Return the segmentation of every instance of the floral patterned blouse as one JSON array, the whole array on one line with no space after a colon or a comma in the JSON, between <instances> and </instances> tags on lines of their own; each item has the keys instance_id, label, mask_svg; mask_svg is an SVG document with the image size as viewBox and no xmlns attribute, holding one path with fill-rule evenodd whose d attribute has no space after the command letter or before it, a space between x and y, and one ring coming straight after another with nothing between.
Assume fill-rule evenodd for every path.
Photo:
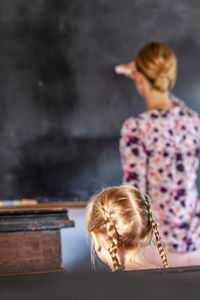
<instances>
[{"instance_id":1,"label":"floral patterned blouse","mask_svg":"<svg viewBox=\"0 0 200 300\"><path fill-rule=\"evenodd\" d=\"M182 252L187 252L197 249L197 244L200 240L200 201L195 183L196 179L196 173L199 161L198 159L200 143L200 117L198 113L190 109L181 101L171 94L171 98L175 105L171 110L152 110L142 113L135 117L131 117L124 122L121 132L120 149L122 161L123 175L123 183L132 185L140 189L145 192L151 197L156 218L159 224L159 229L166 248Z\"/></svg>"}]
</instances>

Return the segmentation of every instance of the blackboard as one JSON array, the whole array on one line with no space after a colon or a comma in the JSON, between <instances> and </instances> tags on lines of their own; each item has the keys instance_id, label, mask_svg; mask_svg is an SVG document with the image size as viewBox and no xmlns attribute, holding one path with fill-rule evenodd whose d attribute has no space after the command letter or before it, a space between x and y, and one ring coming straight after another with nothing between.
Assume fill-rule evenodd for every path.
<instances>
[{"instance_id":1,"label":"blackboard","mask_svg":"<svg viewBox=\"0 0 200 300\"><path fill-rule=\"evenodd\" d=\"M145 110L144 102L137 94L132 81L115 74L113 69L116 64L132 60L138 47L151 40L160 40L172 47L179 59L179 74L174 93L185 101L191 108L200 111L200 24L199 17L200 3L196 0L143 0L137 1L121 0L35 0L31 2L24 0L1 0L0 5L0 168L0 199L30 198L35 197L41 201L68 200L87 200L93 193L106 186L120 184L122 177L118 144L121 125L127 117Z\"/></svg>"}]
</instances>

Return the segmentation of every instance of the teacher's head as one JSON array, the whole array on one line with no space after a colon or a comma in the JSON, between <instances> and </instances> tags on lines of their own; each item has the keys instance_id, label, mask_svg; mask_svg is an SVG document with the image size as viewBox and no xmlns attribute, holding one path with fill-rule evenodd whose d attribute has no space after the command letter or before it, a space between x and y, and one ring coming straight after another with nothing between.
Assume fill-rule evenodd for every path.
<instances>
[{"instance_id":1,"label":"teacher's head","mask_svg":"<svg viewBox=\"0 0 200 300\"><path fill-rule=\"evenodd\" d=\"M150 87L161 92L165 92L174 85L176 80L177 74L177 59L174 53L168 46L161 42L155 41L157 42L151 42L146 44L137 51L136 56L135 62L136 70L136 74L135 78L136 86L139 92L143 95L144 86L144 82L143 78L147 79L148 83L150 83Z\"/></svg>"}]
</instances>

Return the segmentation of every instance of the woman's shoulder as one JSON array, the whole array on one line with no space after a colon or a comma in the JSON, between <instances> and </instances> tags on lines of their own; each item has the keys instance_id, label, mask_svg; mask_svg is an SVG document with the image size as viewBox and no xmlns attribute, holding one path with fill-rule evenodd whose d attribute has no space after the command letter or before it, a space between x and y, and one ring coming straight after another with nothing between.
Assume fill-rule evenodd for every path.
<instances>
[{"instance_id":1,"label":"woman's shoulder","mask_svg":"<svg viewBox=\"0 0 200 300\"><path fill-rule=\"evenodd\" d=\"M125 120L122 125L122 129L121 129L122 131L126 130L134 132L135 131L139 128L141 129L143 121L145 120L145 116L143 116L143 113L135 116L132 116Z\"/></svg>"},{"instance_id":2,"label":"woman's shoulder","mask_svg":"<svg viewBox=\"0 0 200 300\"><path fill-rule=\"evenodd\" d=\"M173 101L180 110L179 112L180 116L184 116L185 114L190 117L195 117L199 118L200 116L199 112L198 112L187 106L187 105L184 101L172 94L171 96Z\"/></svg>"},{"instance_id":3,"label":"woman's shoulder","mask_svg":"<svg viewBox=\"0 0 200 300\"><path fill-rule=\"evenodd\" d=\"M131 127L136 124L136 117L134 116L132 116L128 118L123 122L122 127L123 129L123 127L127 127L127 128Z\"/></svg>"}]
</instances>

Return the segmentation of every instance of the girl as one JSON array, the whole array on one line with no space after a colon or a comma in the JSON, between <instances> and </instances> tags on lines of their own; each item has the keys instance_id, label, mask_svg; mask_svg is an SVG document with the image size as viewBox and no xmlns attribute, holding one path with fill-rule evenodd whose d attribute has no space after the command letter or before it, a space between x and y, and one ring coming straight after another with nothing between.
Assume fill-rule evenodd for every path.
<instances>
[{"instance_id":1,"label":"girl","mask_svg":"<svg viewBox=\"0 0 200 300\"><path fill-rule=\"evenodd\" d=\"M158 249L164 268L168 267L167 259L163 249L158 230L157 225L153 218L151 208L151 203L149 197L134 187L128 186L121 186L108 188L96 195L90 200L87 210L87 228L91 235L92 243L99 258L113 270L131 270L156 268L151 264L145 260L142 254L142 249L151 243L153 232L154 232L156 239Z\"/></svg>"},{"instance_id":2,"label":"girl","mask_svg":"<svg viewBox=\"0 0 200 300\"><path fill-rule=\"evenodd\" d=\"M193 264L200 264L200 255L197 250L200 239L200 203L195 182L198 163L198 158L200 142L200 119L198 113L190 109L180 100L168 92L169 88L173 86L175 82L177 73L177 60L175 55L171 49L166 45L160 42L152 42L145 45L137 52L135 61L121 66L133 72L126 75L135 81L137 91L145 99L147 111L137 116L133 116L124 122L121 132L120 149L122 159L123 177L124 184L130 184L144 191L151 197L155 213L160 226L161 235L165 242L167 255L170 260L171 265L175 266Z\"/></svg>"}]
</instances>

